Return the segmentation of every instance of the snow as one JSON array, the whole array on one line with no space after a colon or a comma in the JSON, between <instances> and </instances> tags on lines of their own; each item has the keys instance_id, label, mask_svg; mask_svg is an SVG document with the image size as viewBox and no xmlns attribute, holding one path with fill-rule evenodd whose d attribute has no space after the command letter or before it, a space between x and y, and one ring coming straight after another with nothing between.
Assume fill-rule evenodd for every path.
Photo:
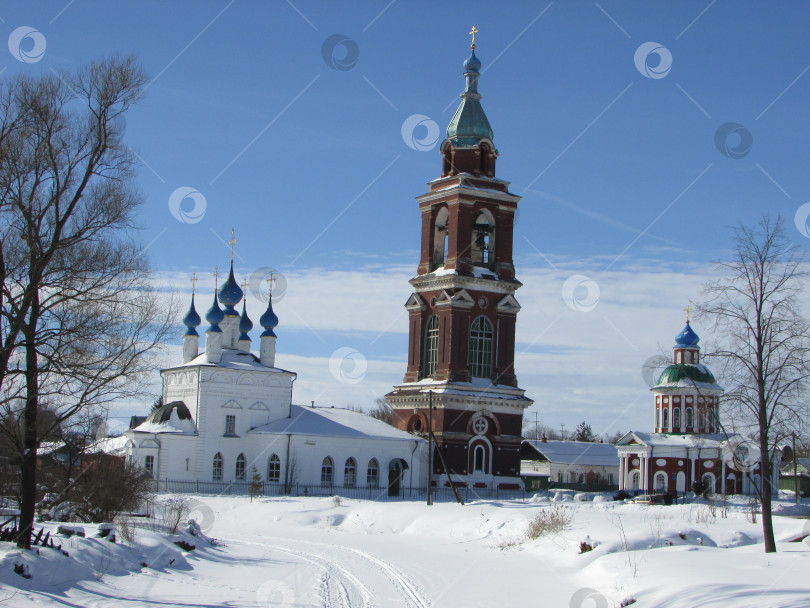
<instances>
[{"instance_id":1,"label":"snow","mask_svg":"<svg viewBox=\"0 0 810 608\"><path fill-rule=\"evenodd\" d=\"M299 435L338 437L373 438L395 439L413 442L414 436L365 414L341 408L308 407L296 405L291 405L291 416L250 430L249 433L289 433Z\"/></svg>"},{"instance_id":2,"label":"snow","mask_svg":"<svg viewBox=\"0 0 810 608\"><path fill-rule=\"evenodd\" d=\"M132 606L409 606L414 607L531 605L554 606L617 606L633 597L640 608L747 607L796 608L810 605L810 589L803 578L810 561L809 541L790 542L810 530L806 519L774 517L778 553L765 555L761 542L761 524L749 521L747 498L740 498L712 507L703 501L683 505L655 506L591 501L587 494L576 500L555 501L552 494L537 495L525 501L475 501L462 506L454 503L381 502L313 497L249 499L245 497L197 496L196 511L204 514L206 534L218 538L216 546L194 539L195 551L183 551L166 535L139 529L133 546L100 539L92 525L84 524L88 538L61 539L69 558L50 548L22 554L9 543L0 544L0 595L11 606L121 608ZM535 515L559 509L573 519L566 529L531 541L525 537L526 526ZM25 563L33 578L25 579L13 572L14 563ZM595 549L579 554L582 539ZM798 508L807 516L810 504Z\"/></svg>"},{"instance_id":3,"label":"snow","mask_svg":"<svg viewBox=\"0 0 810 608\"><path fill-rule=\"evenodd\" d=\"M176 408L171 411L170 419L168 421L157 423L147 421L137 427L132 431L147 433L167 433L189 435L197 435L197 429L192 419L180 419ZM127 438L124 436L124 444Z\"/></svg>"},{"instance_id":4,"label":"snow","mask_svg":"<svg viewBox=\"0 0 810 608\"><path fill-rule=\"evenodd\" d=\"M268 371L274 371L286 373L291 373L279 368L270 368L261 364L257 356L252 353L236 349L223 349L220 361L216 363L209 362L207 353L203 352L189 362L179 366L177 368L203 365L208 366L214 366L222 368L246 371L254 370L267 372Z\"/></svg>"},{"instance_id":5,"label":"snow","mask_svg":"<svg viewBox=\"0 0 810 608\"><path fill-rule=\"evenodd\" d=\"M578 442L574 441L551 441L545 442L534 440L524 440L552 463L567 464L575 464L599 466L619 466L618 452L615 445L607 443Z\"/></svg>"}]
</instances>

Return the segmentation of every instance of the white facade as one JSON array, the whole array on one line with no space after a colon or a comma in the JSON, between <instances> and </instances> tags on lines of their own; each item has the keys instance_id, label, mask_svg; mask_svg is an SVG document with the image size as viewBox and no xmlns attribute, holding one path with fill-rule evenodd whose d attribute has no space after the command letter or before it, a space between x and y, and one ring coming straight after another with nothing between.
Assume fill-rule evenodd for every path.
<instances>
[{"instance_id":1,"label":"white facade","mask_svg":"<svg viewBox=\"0 0 810 608\"><path fill-rule=\"evenodd\" d=\"M264 483L288 488L295 485L375 488L397 492L400 487L425 487L427 470L426 441L365 415L343 409L302 407L291 404L295 373L274 367L275 342L274 323L265 324L260 356L250 353L245 328L245 315L229 318L227 306L224 320L215 302L207 317L210 322L205 351L199 354L194 321L200 322L192 308L184 321L189 329L184 339L184 364L162 370L164 405L139 426L126 432L128 456L147 470L167 489L195 488L201 491L224 491L229 484L246 484L252 480L254 466ZM233 288L226 283L220 291L220 301L227 305L222 290ZM241 324L242 335L236 338Z\"/></svg>"}]
</instances>

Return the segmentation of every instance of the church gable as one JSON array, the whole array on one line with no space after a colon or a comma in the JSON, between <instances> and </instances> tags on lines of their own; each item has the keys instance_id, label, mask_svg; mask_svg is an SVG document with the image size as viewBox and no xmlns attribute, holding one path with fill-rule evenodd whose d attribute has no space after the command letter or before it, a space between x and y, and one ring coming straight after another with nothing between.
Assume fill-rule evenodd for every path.
<instances>
[{"instance_id":1,"label":"church gable","mask_svg":"<svg viewBox=\"0 0 810 608\"><path fill-rule=\"evenodd\" d=\"M242 408L237 402L233 400L229 400L221 406L221 408L226 409L242 409Z\"/></svg>"}]
</instances>

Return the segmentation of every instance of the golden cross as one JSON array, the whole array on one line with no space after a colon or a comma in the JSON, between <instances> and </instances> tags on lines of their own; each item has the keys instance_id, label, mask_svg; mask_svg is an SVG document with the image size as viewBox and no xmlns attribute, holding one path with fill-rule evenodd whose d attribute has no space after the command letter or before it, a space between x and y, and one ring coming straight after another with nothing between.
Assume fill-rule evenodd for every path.
<instances>
[{"instance_id":1,"label":"golden cross","mask_svg":"<svg viewBox=\"0 0 810 608\"><path fill-rule=\"evenodd\" d=\"M218 286L218 277L220 274L220 272L218 270L218 266L216 266L213 275L215 278L215 291Z\"/></svg>"},{"instance_id":2,"label":"golden cross","mask_svg":"<svg viewBox=\"0 0 810 608\"><path fill-rule=\"evenodd\" d=\"M687 322L689 321L689 317L690 313L693 309L692 310L691 306L687 305L688 306L684 309L683 309L686 313L686 318Z\"/></svg>"},{"instance_id":3,"label":"golden cross","mask_svg":"<svg viewBox=\"0 0 810 608\"><path fill-rule=\"evenodd\" d=\"M469 33L472 35L472 41L471 48L474 49L476 48L475 39L476 34L478 31L477 29L474 25Z\"/></svg>"},{"instance_id":4,"label":"golden cross","mask_svg":"<svg viewBox=\"0 0 810 608\"><path fill-rule=\"evenodd\" d=\"M244 278L242 284L243 293L247 294L248 279L246 278Z\"/></svg>"},{"instance_id":5,"label":"golden cross","mask_svg":"<svg viewBox=\"0 0 810 608\"><path fill-rule=\"evenodd\" d=\"M196 272L194 272L190 280L192 284L192 295L194 295L195 291L196 281L197 283L198 279L196 275Z\"/></svg>"},{"instance_id":6,"label":"golden cross","mask_svg":"<svg viewBox=\"0 0 810 608\"><path fill-rule=\"evenodd\" d=\"M269 293L272 295L273 288L275 280L275 276L273 272L271 272L266 280L267 280Z\"/></svg>"},{"instance_id":7,"label":"golden cross","mask_svg":"<svg viewBox=\"0 0 810 608\"><path fill-rule=\"evenodd\" d=\"M231 240L227 243L230 245L231 249L231 261L233 261L234 257L234 246L236 242L236 240L234 236L234 231L232 228L231 233Z\"/></svg>"}]
</instances>

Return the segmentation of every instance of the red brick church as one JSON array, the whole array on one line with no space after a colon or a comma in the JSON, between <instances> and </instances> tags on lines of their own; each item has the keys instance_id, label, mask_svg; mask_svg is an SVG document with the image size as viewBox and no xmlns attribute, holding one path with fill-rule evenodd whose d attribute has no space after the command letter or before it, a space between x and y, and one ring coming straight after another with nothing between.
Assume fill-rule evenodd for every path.
<instances>
[{"instance_id":1,"label":"red brick church","mask_svg":"<svg viewBox=\"0 0 810 608\"><path fill-rule=\"evenodd\" d=\"M447 138L441 145L441 177L430 182L428 192L417 198L421 215L421 256L416 276L409 281L414 291L405 305L409 313L409 363L403 382L386 396L394 408L394 424L400 429L418 433L427 433L430 402L433 406L432 425L438 446L453 483L461 487L515 489L520 487L520 454L523 411L533 403L518 386L514 370L516 316L520 309L514 294L522 284L516 279L512 256L514 215L520 197L509 192L509 183L496 177L497 151L493 143L493 132L479 100L478 85L481 63L476 56L474 41L471 55L464 63L465 87L460 104L447 129ZM436 453L433 474L434 485L450 485Z\"/></svg>"}]
</instances>

